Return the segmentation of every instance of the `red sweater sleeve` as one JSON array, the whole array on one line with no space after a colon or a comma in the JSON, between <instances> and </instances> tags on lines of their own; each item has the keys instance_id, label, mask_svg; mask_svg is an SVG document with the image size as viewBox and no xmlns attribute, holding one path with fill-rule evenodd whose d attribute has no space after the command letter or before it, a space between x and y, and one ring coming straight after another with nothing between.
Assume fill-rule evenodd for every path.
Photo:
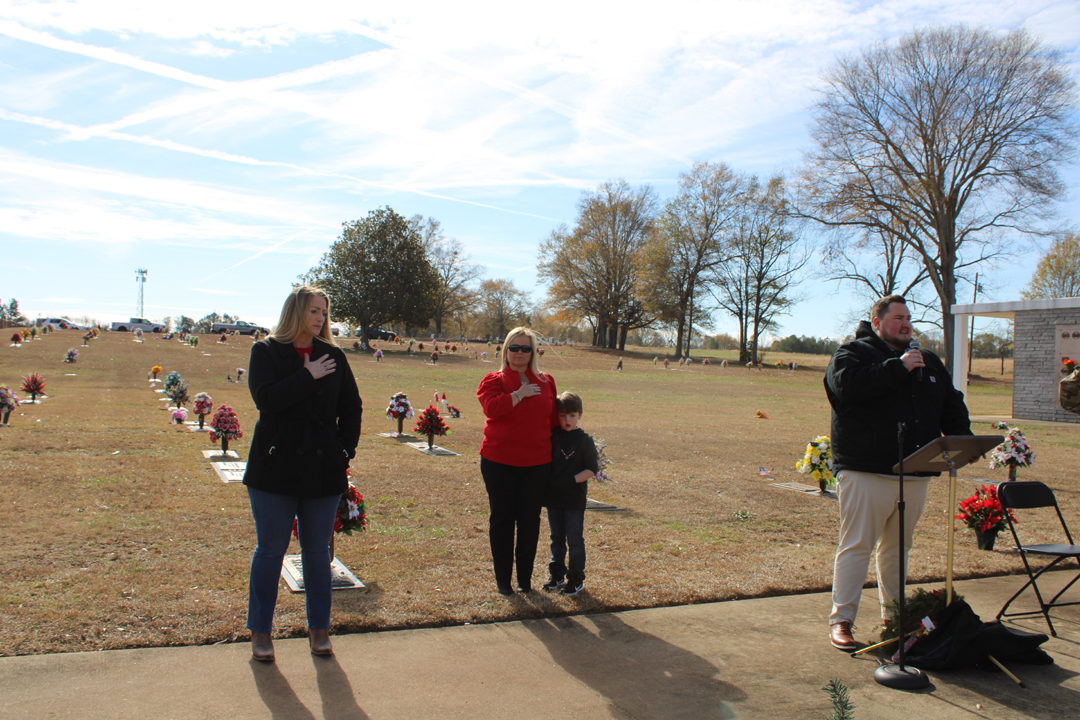
<instances>
[{"instance_id":1,"label":"red sweater sleeve","mask_svg":"<svg viewBox=\"0 0 1080 720\"><path fill-rule=\"evenodd\" d=\"M476 394L487 419L480 454L483 458L511 466L526 467L549 463L551 459L550 433L558 421L555 409L556 385L549 375L529 376L541 389L541 395L525 398L515 406L511 395L521 384L517 373L490 373L483 378Z\"/></svg>"}]
</instances>

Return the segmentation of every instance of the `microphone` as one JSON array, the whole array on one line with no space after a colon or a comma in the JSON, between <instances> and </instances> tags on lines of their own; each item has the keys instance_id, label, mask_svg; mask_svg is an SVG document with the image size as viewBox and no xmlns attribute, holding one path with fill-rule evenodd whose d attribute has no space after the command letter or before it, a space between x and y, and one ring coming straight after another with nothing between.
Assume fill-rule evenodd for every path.
<instances>
[{"instance_id":1,"label":"microphone","mask_svg":"<svg viewBox=\"0 0 1080 720\"><path fill-rule=\"evenodd\" d=\"M915 371L917 381L922 383L923 375L923 367L917 367ZM918 351L920 347L919 343L916 339L912 339L909 344L909 349Z\"/></svg>"}]
</instances>

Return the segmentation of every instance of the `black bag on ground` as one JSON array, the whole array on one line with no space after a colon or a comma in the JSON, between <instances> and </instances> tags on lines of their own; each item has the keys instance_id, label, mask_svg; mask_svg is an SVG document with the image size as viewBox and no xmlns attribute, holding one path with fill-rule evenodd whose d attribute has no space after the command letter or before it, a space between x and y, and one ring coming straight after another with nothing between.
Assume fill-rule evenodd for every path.
<instances>
[{"instance_id":1,"label":"black bag on ground","mask_svg":"<svg viewBox=\"0 0 1080 720\"><path fill-rule=\"evenodd\" d=\"M946 670L976 667L986 670L998 670L989 658L990 654L1003 664L1014 663L1042 665L1054 663L1053 659L1038 646L1048 640L1048 635L1015 630L995 621L983 623L964 600L958 599L942 611L934 631L919 639L906 653L905 664L926 670Z\"/></svg>"}]
</instances>

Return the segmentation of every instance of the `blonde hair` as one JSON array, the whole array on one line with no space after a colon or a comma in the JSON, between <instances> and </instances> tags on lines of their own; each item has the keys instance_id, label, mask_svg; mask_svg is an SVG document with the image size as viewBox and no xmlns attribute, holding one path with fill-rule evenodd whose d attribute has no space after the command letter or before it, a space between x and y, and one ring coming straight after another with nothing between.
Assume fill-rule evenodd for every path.
<instances>
[{"instance_id":1,"label":"blonde hair","mask_svg":"<svg viewBox=\"0 0 1080 720\"><path fill-rule=\"evenodd\" d=\"M529 328L523 327L516 327L506 334L502 347L501 356L501 370L505 370L509 366L508 359L509 353L507 349L513 338L522 335L529 337L533 348L530 356L528 370L532 371L537 377L541 377L538 365L539 345L539 337L536 332Z\"/></svg>"},{"instance_id":2,"label":"blonde hair","mask_svg":"<svg viewBox=\"0 0 1080 720\"><path fill-rule=\"evenodd\" d=\"M327 304L327 318L319 333L319 339L331 345L337 345L331 332L330 325L330 299L327 293L322 289L305 285L299 285L294 288L284 303L278 323L268 337L278 342L290 345L300 333L303 318L312 297L320 297L325 299Z\"/></svg>"}]
</instances>

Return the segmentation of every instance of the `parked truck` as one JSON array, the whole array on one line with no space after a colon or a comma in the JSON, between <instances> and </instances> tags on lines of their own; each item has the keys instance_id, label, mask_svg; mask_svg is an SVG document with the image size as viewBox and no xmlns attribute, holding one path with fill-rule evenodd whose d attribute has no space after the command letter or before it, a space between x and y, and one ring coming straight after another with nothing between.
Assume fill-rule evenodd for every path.
<instances>
[{"instance_id":1,"label":"parked truck","mask_svg":"<svg viewBox=\"0 0 1080 720\"><path fill-rule=\"evenodd\" d=\"M264 334L269 334L269 329L242 321L238 320L232 323L212 323L211 332L215 334L223 332L236 333L243 335L253 335L257 332Z\"/></svg>"},{"instance_id":2,"label":"parked truck","mask_svg":"<svg viewBox=\"0 0 1080 720\"><path fill-rule=\"evenodd\" d=\"M111 323L111 330L125 332L133 332L138 329L148 332L155 333L162 333L166 332L165 326L157 322L152 322L144 318L130 318L129 321L115 322Z\"/></svg>"}]
</instances>

